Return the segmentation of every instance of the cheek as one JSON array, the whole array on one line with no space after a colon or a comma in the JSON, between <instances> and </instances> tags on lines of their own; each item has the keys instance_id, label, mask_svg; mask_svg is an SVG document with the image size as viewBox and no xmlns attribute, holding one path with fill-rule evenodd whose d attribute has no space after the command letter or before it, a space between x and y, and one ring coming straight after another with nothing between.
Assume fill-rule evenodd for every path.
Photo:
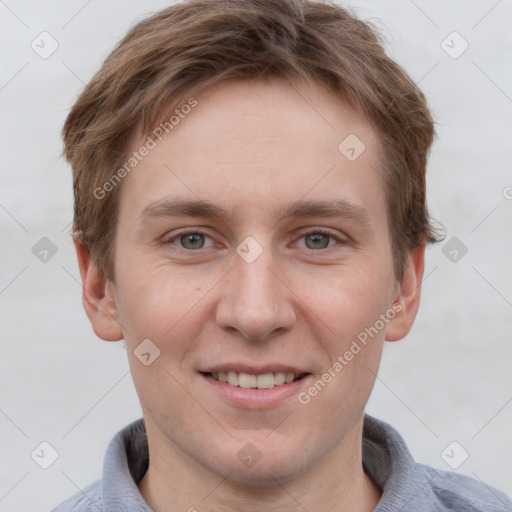
<instances>
[{"instance_id":1,"label":"cheek","mask_svg":"<svg viewBox=\"0 0 512 512\"><path fill-rule=\"evenodd\" d=\"M131 261L131 268L137 270L128 274L123 274L123 280L118 283L119 299L119 317L123 327L132 376L143 408L152 417L158 417L167 424L177 428L179 422L200 413L190 410L190 398L184 389L189 389L191 376L185 372L181 372L180 366L188 351L193 352L211 306L204 294L215 284L214 278L191 279L175 271L171 273L165 266L146 268L141 265L137 266ZM150 352L149 361L145 360L142 354ZM138 349L146 343L144 350ZM172 401L167 400L172 395Z\"/></svg>"},{"instance_id":2,"label":"cheek","mask_svg":"<svg viewBox=\"0 0 512 512\"><path fill-rule=\"evenodd\" d=\"M392 309L392 291L393 277L392 272L388 274L389 278L381 279L384 274L350 268L332 274L325 281L321 279L310 280L302 285L305 297L302 315L314 330L327 357L324 361L323 373L316 377L322 380L308 395L313 398L321 390L322 398L316 401L321 413L321 404L329 403L341 413L366 402L373 385L380 361L386 329L395 313Z\"/></svg>"},{"instance_id":3,"label":"cheek","mask_svg":"<svg viewBox=\"0 0 512 512\"><path fill-rule=\"evenodd\" d=\"M303 316L307 316L310 322L321 324L330 333L329 338L336 341L330 342L339 350L365 330L372 327L380 317L391 306L393 293L393 279L392 272L385 272L373 271L370 266L365 268L351 266L316 274L307 278L297 275L295 283L297 295L302 298L303 310ZM385 334L385 328L379 324L377 329Z\"/></svg>"},{"instance_id":4,"label":"cheek","mask_svg":"<svg viewBox=\"0 0 512 512\"><path fill-rule=\"evenodd\" d=\"M123 281L118 283L119 297L118 303L120 319L126 332L128 338L135 338L146 337L160 340L166 337L175 337L174 332L183 330L185 325L192 331L201 324L193 321L194 316L204 314L205 296L218 279L211 275L193 276L188 273L181 273L175 269L171 272L167 264L149 266L137 265L137 262L129 261L126 266L133 270L128 273L118 273L123 276ZM187 322L182 321L187 318Z\"/></svg>"}]
</instances>

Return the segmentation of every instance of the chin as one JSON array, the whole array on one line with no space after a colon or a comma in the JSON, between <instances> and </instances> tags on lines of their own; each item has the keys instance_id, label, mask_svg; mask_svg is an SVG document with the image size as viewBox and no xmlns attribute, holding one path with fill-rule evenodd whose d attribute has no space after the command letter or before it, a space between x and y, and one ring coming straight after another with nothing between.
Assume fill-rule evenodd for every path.
<instances>
[{"instance_id":1,"label":"chin","mask_svg":"<svg viewBox=\"0 0 512 512\"><path fill-rule=\"evenodd\" d=\"M209 462L224 461L223 468L216 467L216 472L226 476L229 480L243 485L259 487L268 486L274 486L278 483L282 483L293 480L305 473L314 462L308 459L310 455L303 445L292 446L288 443L270 443L267 439L266 443L259 441L252 442L248 441L236 446L234 458L232 449L221 454Z\"/></svg>"},{"instance_id":2,"label":"chin","mask_svg":"<svg viewBox=\"0 0 512 512\"><path fill-rule=\"evenodd\" d=\"M241 469L239 464L232 468L231 472L227 478L231 481L244 486L263 487L273 486L293 480L299 476L296 466L291 466L287 461L266 461L260 460L256 465L251 468L247 468Z\"/></svg>"}]
</instances>

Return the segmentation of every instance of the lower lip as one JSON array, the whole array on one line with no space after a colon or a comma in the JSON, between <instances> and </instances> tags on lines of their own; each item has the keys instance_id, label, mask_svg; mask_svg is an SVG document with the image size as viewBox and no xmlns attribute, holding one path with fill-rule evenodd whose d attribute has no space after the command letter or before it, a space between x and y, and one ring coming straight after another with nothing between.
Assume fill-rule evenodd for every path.
<instances>
[{"instance_id":1,"label":"lower lip","mask_svg":"<svg viewBox=\"0 0 512 512\"><path fill-rule=\"evenodd\" d=\"M301 379L292 382L266 389L234 387L227 383L216 380L211 377L201 374L202 378L211 386L213 390L227 400L233 405L241 408L252 409L260 409L271 408L277 405L284 400L293 396L297 396L301 389L309 382L311 375L307 375Z\"/></svg>"}]
</instances>

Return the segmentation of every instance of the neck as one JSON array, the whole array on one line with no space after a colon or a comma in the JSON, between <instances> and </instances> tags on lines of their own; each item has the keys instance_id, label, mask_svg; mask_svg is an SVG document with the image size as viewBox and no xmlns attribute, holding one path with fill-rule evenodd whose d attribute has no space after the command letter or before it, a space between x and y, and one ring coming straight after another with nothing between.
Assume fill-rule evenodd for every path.
<instances>
[{"instance_id":1,"label":"neck","mask_svg":"<svg viewBox=\"0 0 512 512\"><path fill-rule=\"evenodd\" d=\"M146 474L139 484L139 490L146 501L155 512L168 512L170 503L175 510L194 512L232 512L242 510L249 512L291 512L309 510L320 512L370 512L374 510L382 493L363 470L361 448L362 422L343 439L343 446L339 446L307 473L283 482L275 480L266 485L248 485L229 479L230 474L223 476L210 472L193 461L173 444L170 448L165 442L160 443L157 436L148 435L150 465Z\"/></svg>"}]
</instances>

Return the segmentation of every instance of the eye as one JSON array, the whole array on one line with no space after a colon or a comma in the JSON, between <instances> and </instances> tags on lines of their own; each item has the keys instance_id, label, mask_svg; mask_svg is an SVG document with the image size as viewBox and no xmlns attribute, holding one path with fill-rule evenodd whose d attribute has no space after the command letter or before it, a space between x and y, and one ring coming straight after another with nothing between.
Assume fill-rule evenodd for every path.
<instances>
[{"instance_id":1,"label":"eye","mask_svg":"<svg viewBox=\"0 0 512 512\"><path fill-rule=\"evenodd\" d=\"M308 233L304 234L298 241L298 246L301 248L316 250L326 249L341 242L340 240L332 234L319 231L315 231Z\"/></svg>"},{"instance_id":2,"label":"eye","mask_svg":"<svg viewBox=\"0 0 512 512\"><path fill-rule=\"evenodd\" d=\"M190 251L198 250L210 247L214 244L214 240L210 237L200 232L182 232L167 240L164 244L174 246L179 249L192 250Z\"/></svg>"},{"instance_id":3,"label":"eye","mask_svg":"<svg viewBox=\"0 0 512 512\"><path fill-rule=\"evenodd\" d=\"M321 233L317 233L313 234L305 235L305 245L310 249L323 249L329 246L330 237L328 235Z\"/></svg>"},{"instance_id":4,"label":"eye","mask_svg":"<svg viewBox=\"0 0 512 512\"><path fill-rule=\"evenodd\" d=\"M206 240L206 236L200 233L190 233L179 236L179 242L183 248L191 250L200 249L204 247Z\"/></svg>"}]
</instances>

